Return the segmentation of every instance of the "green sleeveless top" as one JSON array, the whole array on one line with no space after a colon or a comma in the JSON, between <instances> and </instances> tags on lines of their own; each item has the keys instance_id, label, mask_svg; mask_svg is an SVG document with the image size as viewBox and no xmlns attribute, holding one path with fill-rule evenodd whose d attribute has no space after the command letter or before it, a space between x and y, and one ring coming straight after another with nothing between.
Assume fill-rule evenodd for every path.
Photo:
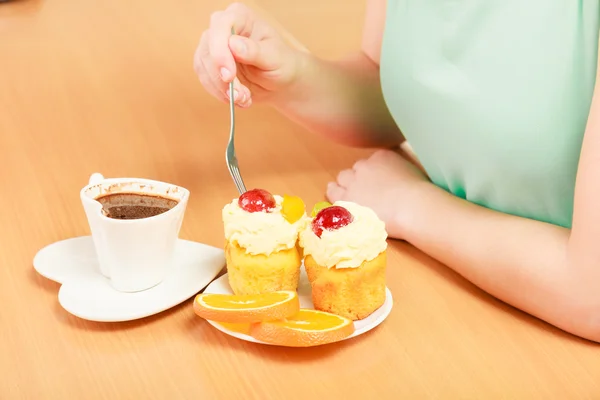
<instances>
[{"instance_id":1,"label":"green sleeveless top","mask_svg":"<svg viewBox=\"0 0 600 400\"><path fill-rule=\"evenodd\" d=\"M547 222L566 227L571 227L575 181L579 156L595 83L600 13L599 0L388 0L386 21L381 58L381 84L388 108L434 183L455 195L494 210Z\"/></svg>"}]
</instances>

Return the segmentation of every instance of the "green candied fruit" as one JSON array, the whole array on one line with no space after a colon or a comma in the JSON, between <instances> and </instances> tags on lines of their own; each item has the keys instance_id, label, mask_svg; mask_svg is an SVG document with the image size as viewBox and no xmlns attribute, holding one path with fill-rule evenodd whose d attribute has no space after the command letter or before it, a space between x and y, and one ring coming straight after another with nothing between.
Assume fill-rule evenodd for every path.
<instances>
[{"instance_id":1,"label":"green candied fruit","mask_svg":"<svg viewBox=\"0 0 600 400\"><path fill-rule=\"evenodd\" d=\"M331 206L332 206L332 204L326 201L322 201L317 203L316 203L311 213L311 217L313 217L313 218L322 210Z\"/></svg>"}]
</instances>

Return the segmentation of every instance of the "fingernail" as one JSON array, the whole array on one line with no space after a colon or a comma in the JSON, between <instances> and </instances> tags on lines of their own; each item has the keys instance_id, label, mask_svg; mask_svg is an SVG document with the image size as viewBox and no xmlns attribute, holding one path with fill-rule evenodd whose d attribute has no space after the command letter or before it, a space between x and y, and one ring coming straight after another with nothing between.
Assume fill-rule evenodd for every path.
<instances>
[{"instance_id":1,"label":"fingernail","mask_svg":"<svg viewBox=\"0 0 600 400\"><path fill-rule=\"evenodd\" d=\"M241 40L239 40L234 38L231 40L231 44L232 50L240 55L244 55L246 51L246 47L245 43Z\"/></svg>"},{"instance_id":2,"label":"fingernail","mask_svg":"<svg viewBox=\"0 0 600 400\"><path fill-rule=\"evenodd\" d=\"M231 76L231 72L227 69L223 67L220 71L221 75L221 78L224 80L230 80Z\"/></svg>"},{"instance_id":3,"label":"fingernail","mask_svg":"<svg viewBox=\"0 0 600 400\"><path fill-rule=\"evenodd\" d=\"M239 96L238 90L234 89L233 99L235 102ZM227 90L227 95L230 99L231 98L231 94L229 90Z\"/></svg>"}]
</instances>

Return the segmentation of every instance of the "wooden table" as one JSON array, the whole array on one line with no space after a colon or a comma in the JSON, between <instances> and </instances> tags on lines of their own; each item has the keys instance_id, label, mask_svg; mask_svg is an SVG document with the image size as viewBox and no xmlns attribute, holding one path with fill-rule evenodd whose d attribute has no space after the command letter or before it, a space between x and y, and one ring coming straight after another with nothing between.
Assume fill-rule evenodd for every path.
<instances>
[{"instance_id":1,"label":"wooden table","mask_svg":"<svg viewBox=\"0 0 600 400\"><path fill-rule=\"evenodd\" d=\"M228 129L228 108L206 95L192 72L192 53L211 11L225 7L226 2L209 0L153 1L23 0L0 4L0 297L0 399L312 399L326 398L339 399L600 399L600 351L597 345L567 335L496 301L407 244L391 241L388 282L396 303L390 316L379 328L356 339L321 348L289 349L251 344L224 335L194 315L190 301L161 314L138 321L111 324L83 321L64 311L57 302L58 285L35 274L31 260L38 249L57 240L90 234L77 194L92 172L99 171L108 176L138 176L164 180L188 187L192 193L181 237L217 246L222 245L221 207L236 195L223 161ZM247 184L302 195L308 204L321 200L325 185L337 172L368 152L346 149L325 142L264 107L239 112L239 157ZM342 13L349 35L333 34L329 22L344 1L307 0L297 3L257 0L316 54L337 54L357 46L363 3L344 6ZM311 19L309 24L293 15L297 12Z\"/></svg>"}]
</instances>

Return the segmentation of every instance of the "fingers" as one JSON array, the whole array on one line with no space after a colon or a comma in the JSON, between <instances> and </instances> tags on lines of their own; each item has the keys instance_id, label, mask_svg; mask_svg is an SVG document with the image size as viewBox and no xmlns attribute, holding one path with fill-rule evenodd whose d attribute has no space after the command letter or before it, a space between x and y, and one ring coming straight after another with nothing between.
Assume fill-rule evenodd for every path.
<instances>
[{"instance_id":1,"label":"fingers","mask_svg":"<svg viewBox=\"0 0 600 400\"><path fill-rule=\"evenodd\" d=\"M194 69L201 83L210 94L221 101L228 102L230 97L229 90L229 85L222 80L216 65L210 55L209 47L210 35L210 31L205 31L202 36L198 47L194 56ZM242 107L249 107L252 103L249 89L240 83L239 79L234 78L234 100L236 104Z\"/></svg>"},{"instance_id":2,"label":"fingers","mask_svg":"<svg viewBox=\"0 0 600 400\"><path fill-rule=\"evenodd\" d=\"M194 67L201 83L210 94L222 101L229 101L231 95L238 106L247 107L252 104L250 90L236 77L238 73L235 60L229 45L229 41L232 35L232 30L241 35L250 36L254 22L253 14L247 6L239 3L234 3L225 10L213 13L211 17L209 29L202 36L194 58ZM233 82L233 93L230 93L229 83Z\"/></svg>"},{"instance_id":3,"label":"fingers","mask_svg":"<svg viewBox=\"0 0 600 400\"><path fill-rule=\"evenodd\" d=\"M338 185L342 187L346 187L348 186L354 181L355 177L355 171L350 169L346 169L348 170L343 170L339 173L337 177L337 181Z\"/></svg>"},{"instance_id":4,"label":"fingers","mask_svg":"<svg viewBox=\"0 0 600 400\"><path fill-rule=\"evenodd\" d=\"M266 46L262 43L239 35L234 35L229 38L229 47L235 60L241 63L253 66L259 69L267 71L275 69L279 63L280 52L275 51L274 46Z\"/></svg>"},{"instance_id":5,"label":"fingers","mask_svg":"<svg viewBox=\"0 0 600 400\"><path fill-rule=\"evenodd\" d=\"M357 161L356 161L352 168L354 172L359 171L365 167L367 165L368 161L367 159L361 159Z\"/></svg>"},{"instance_id":6,"label":"fingers","mask_svg":"<svg viewBox=\"0 0 600 400\"><path fill-rule=\"evenodd\" d=\"M233 97L234 95L234 102L238 105L245 108L250 106L252 103L252 101L249 89L242 85L237 77L233 81L234 92ZM227 86L226 95L227 100L229 100L231 95L229 86Z\"/></svg>"},{"instance_id":7,"label":"fingers","mask_svg":"<svg viewBox=\"0 0 600 400\"><path fill-rule=\"evenodd\" d=\"M343 200L345 193L346 190L342 187L336 183L332 182L330 183L329 183L327 187L326 196L327 200L331 203L333 203L340 200Z\"/></svg>"},{"instance_id":8,"label":"fingers","mask_svg":"<svg viewBox=\"0 0 600 400\"><path fill-rule=\"evenodd\" d=\"M252 11L244 4L234 3L225 10L212 14L209 29L203 34L195 56L195 69L202 84L214 97L225 101L232 97L238 106L247 107L251 105L253 96L260 100L261 95L277 89L280 82L285 82L292 73L281 74L282 65L292 66L291 71L296 64L292 58L295 53L288 51L271 27L255 17ZM250 88L257 92L252 95ZM233 90L229 89L232 82Z\"/></svg>"},{"instance_id":9,"label":"fingers","mask_svg":"<svg viewBox=\"0 0 600 400\"><path fill-rule=\"evenodd\" d=\"M228 83L232 81L236 75L236 67L234 58L229 47L229 40L232 35L232 27L235 34L242 35L249 35L253 21L252 14L248 7L242 4L234 3L228 7L225 11L216 12L212 14L210 22L208 47L210 55L213 60L221 78L224 82Z\"/></svg>"},{"instance_id":10,"label":"fingers","mask_svg":"<svg viewBox=\"0 0 600 400\"><path fill-rule=\"evenodd\" d=\"M207 48L208 33L204 32L201 38L200 43L194 55L194 69L201 83L209 93L221 101L226 101L222 90L213 80L210 72L205 65L205 57L208 53Z\"/></svg>"}]
</instances>

